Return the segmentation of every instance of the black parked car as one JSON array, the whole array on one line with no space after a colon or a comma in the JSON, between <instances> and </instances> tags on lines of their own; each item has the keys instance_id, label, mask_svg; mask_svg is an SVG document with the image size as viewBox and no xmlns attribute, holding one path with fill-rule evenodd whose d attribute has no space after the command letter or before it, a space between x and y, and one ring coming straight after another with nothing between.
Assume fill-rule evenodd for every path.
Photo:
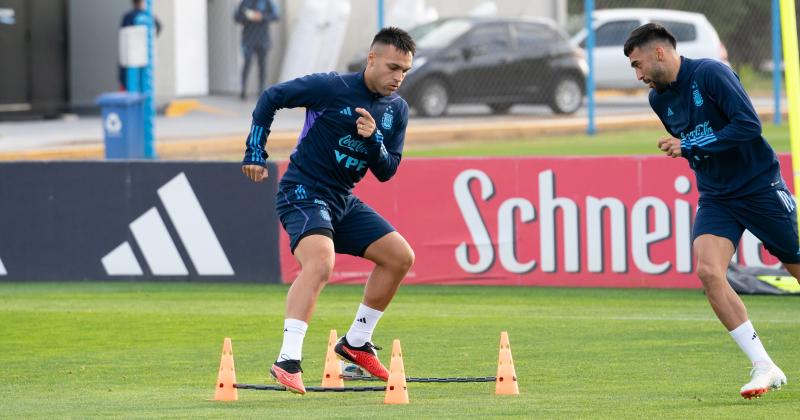
<instances>
[{"instance_id":1,"label":"black parked car","mask_svg":"<svg viewBox=\"0 0 800 420\"><path fill-rule=\"evenodd\" d=\"M420 115L437 117L443 115L451 103L485 103L496 113L506 113L514 103L547 104L557 114L570 114L576 112L582 104L587 66L581 52L570 45L567 35L551 21L543 19L450 18L432 22L416 27L410 31L417 44L417 51L412 68L398 91ZM366 59L360 59L349 64L348 69L352 71L362 70Z\"/></svg>"}]
</instances>

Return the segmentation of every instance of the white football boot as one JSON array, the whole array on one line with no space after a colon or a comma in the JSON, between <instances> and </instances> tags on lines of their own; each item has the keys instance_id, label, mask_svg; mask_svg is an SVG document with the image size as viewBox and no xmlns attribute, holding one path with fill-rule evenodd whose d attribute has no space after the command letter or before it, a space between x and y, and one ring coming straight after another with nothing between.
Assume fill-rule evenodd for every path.
<instances>
[{"instance_id":1,"label":"white football boot","mask_svg":"<svg viewBox=\"0 0 800 420\"><path fill-rule=\"evenodd\" d=\"M785 374L773 362L756 362L751 371L751 380L741 388L740 395L747 399L757 398L771 390L775 390L780 389L781 385L787 384L787 380Z\"/></svg>"}]
</instances>

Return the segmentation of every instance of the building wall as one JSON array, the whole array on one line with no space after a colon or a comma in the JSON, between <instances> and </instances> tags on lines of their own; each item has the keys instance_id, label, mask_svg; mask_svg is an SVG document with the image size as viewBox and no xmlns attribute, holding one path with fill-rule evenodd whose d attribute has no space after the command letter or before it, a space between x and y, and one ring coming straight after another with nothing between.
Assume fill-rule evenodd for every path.
<instances>
[{"instance_id":1,"label":"building wall","mask_svg":"<svg viewBox=\"0 0 800 420\"><path fill-rule=\"evenodd\" d=\"M70 105L74 108L92 107L96 96L103 92L119 90L117 65L118 55L117 33L123 14L130 9L130 0L71 0L68 5L69 70Z\"/></svg>"},{"instance_id":2,"label":"building wall","mask_svg":"<svg viewBox=\"0 0 800 420\"><path fill-rule=\"evenodd\" d=\"M239 0L208 0L208 35L209 82L211 93L238 93L239 79L239 72L241 57L241 51L238 46L240 41L240 31L233 21L233 12L237 5Z\"/></svg>"},{"instance_id":3,"label":"building wall","mask_svg":"<svg viewBox=\"0 0 800 420\"><path fill-rule=\"evenodd\" d=\"M175 75L174 96L195 96L208 94L208 63L207 0L176 0L169 2L158 2L172 4L174 14L172 20L175 29L174 36L171 40L175 49L173 70Z\"/></svg>"},{"instance_id":4,"label":"building wall","mask_svg":"<svg viewBox=\"0 0 800 420\"><path fill-rule=\"evenodd\" d=\"M156 40L155 45L154 71L156 99L157 103L162 103L167 102L174 97L174 89L176 82L176 74L174 70L175 62L176 48L178 47L174 41L177 33L177 29L174 23L175 19L176 9L174 4L175 0L153 0L153 13L158 18L162 25L162 29Z\"/></svg>"},{"instance_id":5,"label":"building wall","mask_svg":"<svg viewBox=\"0 0 800 420\"><path fill-rule=\"evenodd\" d=\"M236 94L239 90L243 61L240 45L240 28L233 20L233 13L240 0L153 0L154 12L162 23L163 29L155 44L156 54L155 88L158 102L163 103L176 97L203 95L209 93ZM96 96L103 92L117 90L118 30L122 15L131 8L131 0L69 0L69 81L71 104L73 108L92 107ZM342 48L333 70L344 71L348 62L368 48L369 43L377 28L377 0L339 0L350 1L351 9ZM285 53L307 55L307 51L285 51L290 41L291 30L298 24L305 0L276 0L283 12L283 18L271 26L273 46L268 59L268 84L275 83L278 79ZM532 16L546 16L562 23L566 20L566 0L497 0L497 15L505 17ZM426 7L435 7L440 17L464 15L485 0L423 0ZM398 4L402 5L412 0L385 0L387 15ZM255 67L251 72L248 92L256 95Z\"/></svg>"},{"instance_id":6,"label":"building wall","mask_svg":"<svg viewBox=\"0 0 800 420\"><path fill-rule=\"evenodd\" d=\"M208 18L208 58L209 88L212 93L223 94L238 94L240 90L243 59L241 48L241 27L233 21L233 15L241 0L207 0ZM270 85L276 81L285 49L287 20L285 16L280 20L270 25L272 47L267 60L267 81ZM256 68L252 67L248 83L248 93L252 95L257 94ZM288 0L276 0L282 11L286 10ZM291 0L295 3L299 0Z\"/></svg>"},{"instance_id":7,"label":"building wall","mask_svg":"<svg viewBox=\"0 0 800 420\"><path fill-rule=\"evenodd\" d=\"M73 109L93 108L95 97L102 93L119 89L117 66L119 50L118 45L118 32L122 16L133 7L130 0L70 0L68 5L69 23L69 70L70 104ZM207 29L206 0L153 0L154 15L162 22L162 31L155 41L155 86L157 102L162 104L178 96L195 95L204 95L208 93Z\"/></svg>"},{"instance_id":8,"label":"building wall","mask_svg":"<svg viewBox=\"0 0 800 420\"><path fill-rule=\"evenodd\" d=\"M343 47L339 56L338 63L335 70L344 71L347 63L358 56L362 56L378 28L378 19L377 0L348 0L352 6ZM567 9L566 0L498 0L493 2L497 8L497 17L548 17L563 25L566 21L566 15ZM484 0L416 0L416 2L423 3L425 8L435 8L439 17L458 16L466 16L471 10L488 1ZM286 13L286 20L291 25L295 25L301 14L305 0L296 0L289 3ZM385 19L390 19L389 15L395 7L405 7L415 0L385 0ZM387 20L384 24L392 24L391 20Z\"/></svg>"}]
</instances>

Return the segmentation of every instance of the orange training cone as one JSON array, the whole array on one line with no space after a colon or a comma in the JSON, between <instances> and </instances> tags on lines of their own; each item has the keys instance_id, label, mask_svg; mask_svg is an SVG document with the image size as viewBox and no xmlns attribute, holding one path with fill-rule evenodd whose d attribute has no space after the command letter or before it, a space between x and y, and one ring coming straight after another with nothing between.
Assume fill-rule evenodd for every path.
<instances>
[{"instance_id":1,"label":"orange training cone","mask_svg":"<svg viewBox=\"0 0 800 420\"><path fill-rule=\"evenodd\" d=\"M341 366L334 350L338 338L336 330L332 329L330 332L322 381L321 387L344 387L344 383Z\"/></svg>"},{"instance_id":2,"label":"orange training cone","mask_svg":"<svg viewBox=\"0 0 800 420\"><path fill-rule=\"evenodd\" d=\"M231 340L230 338L225 338L224 341L221 360L216 387L214 400L219 401L234 401L238 400L238 390L233 386L236 382Z\"/></svg>"},{"instance_id":3,"label":"orange training cone","mask_svg":"<svg viewBox=\"0 0 800 420\"><path fill-rule=\"evenodd\" d=\"M498 367L496 378L496 395L518 395L519 391L518 384L512 357L509 340L507 332L503 331L501 334Z\"/></svg>"},{"instance_id":4,"label":"orange training cone","mask_svg":"<svg viewBox=\"0 0 800 420\"><path fill-rule=\"evenodd\" d=\"M393 340L392 354L384 402L386 404L408 404L409 400L402 356L402 352L399 339Z\"/></svg>"}]
</instances>

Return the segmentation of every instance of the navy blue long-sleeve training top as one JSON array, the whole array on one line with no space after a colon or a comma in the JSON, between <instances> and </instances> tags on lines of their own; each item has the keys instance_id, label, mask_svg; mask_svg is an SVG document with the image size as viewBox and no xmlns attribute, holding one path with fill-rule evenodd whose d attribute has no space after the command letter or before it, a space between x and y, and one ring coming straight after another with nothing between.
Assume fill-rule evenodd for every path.
<instances>
[{"instance_id":1,"label":"navy blue long-sleeve training top","mask_svg":"<svg viewBox=\"0 0 800 420\"><path fill-rule=\"evenodd\" d=\"M306 121L296 148L290 158L290 163L282 181L313 187L320 187L346 194L364 177L368 169L382 182L389 180L396 172L401 159L408 116L408 104L394 92L388 96L381 96L370 91L365 84L363 72L340 74L332 72L313 74L275 85L263 92L253 113L253 122L247 140L243 164L254 164L263 165L267 156L265 145L276 110L283 108L306 107ZM355 108L365 108L375 121L376 129L371 137L365 138L357 134L356 120L360 117Z\"/></svg>"},{"instance_id":2,"label":"navy blue long-sleeve training top","mask_svg":"<svg viewBox=\"0 0 800 420\"><path fill-rule=\"evenodd\" d=\"M701 197L720 198L732 198L747 195L754 192L785 187L776 155L762 135L761 124L752 104L734 71L723 63L709 59L689 59L682 56L680 68L676 81L670 84L664 92L658 93L654 88L649 95L650 104L671 136L681 139L681 151L696 175L698 188Z\"/></svg>"}]
</instances>

